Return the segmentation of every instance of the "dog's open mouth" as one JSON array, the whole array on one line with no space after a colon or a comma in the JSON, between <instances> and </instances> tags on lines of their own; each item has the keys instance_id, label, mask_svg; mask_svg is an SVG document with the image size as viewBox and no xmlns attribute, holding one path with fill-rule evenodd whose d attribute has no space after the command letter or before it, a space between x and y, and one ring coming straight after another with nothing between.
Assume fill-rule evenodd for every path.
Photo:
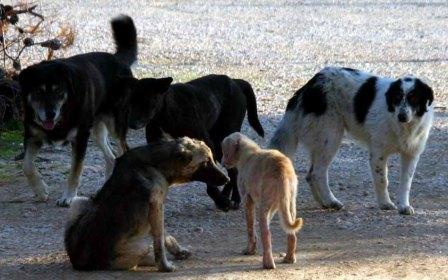
<instances>
[{"instance_id":1,"label":"dog's open mouth","mask_svg":"<svg viewBox=\"0 0 448 280\"><path fill-rule=\"evenodd\" d=\"M42 125L45 130L50 130L54 129L55 125L55 121L53 120L45 120L47 121L42 121Z\"/></svg>"}]
</instances>

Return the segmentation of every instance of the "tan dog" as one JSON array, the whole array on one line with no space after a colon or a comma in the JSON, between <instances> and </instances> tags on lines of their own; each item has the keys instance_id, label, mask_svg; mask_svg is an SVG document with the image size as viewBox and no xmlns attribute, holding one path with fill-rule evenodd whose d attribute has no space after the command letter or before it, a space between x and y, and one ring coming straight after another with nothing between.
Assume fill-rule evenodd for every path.
<instances>
[{"instance_id":1,"label":"tan dog","mask_svg":"<svg viewBox=\"0 0 448 280\"><path fill-rule=\"evenodd\" d=\"M291 264L295 262L296 237L295 233L301 229L304 221L300 218L296 219L296 205L297 179L292 162L285 156L277 150L263 150L257 144L241 133L236 132L230 135L223 140L222 147L223 154L222 163L226 168L232 168L236 167L238 170L238 187L246 207L246 214L248 237L248 245L243 254L254 255L256 251L256 245L257 239L254 227L254 215L255 205L259 206L259 219L263 248L263 267L267 269L274 269L275 265L272 254L271 239L271 234L269 228L270 220L277 210L279 210L282 226L287 235L287 253L283 261Z\"/></svg>"}]
</instances>

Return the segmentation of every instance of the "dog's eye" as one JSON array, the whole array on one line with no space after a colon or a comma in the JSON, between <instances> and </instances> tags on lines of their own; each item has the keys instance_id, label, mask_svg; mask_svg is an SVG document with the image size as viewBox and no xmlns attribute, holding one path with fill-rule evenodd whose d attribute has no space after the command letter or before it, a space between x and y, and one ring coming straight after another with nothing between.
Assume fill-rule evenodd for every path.
<instances>
[{"instance_id":1,"label":"dog's eye","mask_svg":"<svg viewBox=\"0 0 448 280\"><path fill-rule=\"evenodd\" d=\"M409 102L414 104L418 102L418 97L415 95L410 95L409 97L408 95L408 100Z\"/></svg>"}]
</instances>

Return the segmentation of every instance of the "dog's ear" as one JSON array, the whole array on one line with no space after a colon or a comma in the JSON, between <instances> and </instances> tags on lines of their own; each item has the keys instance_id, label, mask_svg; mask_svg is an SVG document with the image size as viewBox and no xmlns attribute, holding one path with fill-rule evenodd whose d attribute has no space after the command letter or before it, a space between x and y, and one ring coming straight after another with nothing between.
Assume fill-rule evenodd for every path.
<instances>
[{"instance_id":1,"label":"dog's ear","mask_svg":"<svg viewBox=\"0 0 448 280\"><path fill-rule=\"evenodd\" d=\"M418 95L418 101L416 105L416 115L418 116L422 116L426 111L427 113L427 107L432 105L434 98L433 89L419 79L416 79L415 84L415 86L412 93L410 94L416 94L417 97Z\"/></svg>"},{"instance_id":2,"label":"dog's ear","mask_svg":"<svg viewBox=\"0 0 448 280\"><path fill-rule=\"evenodd\" d=\"M162 93L166 92L169 88L173 80L171 77L167 77L165 78L155 79L155 87L157 90L157 91Z\"/></svg>"},{"instance_id":3,"label":"dog's ear","mask_svg":"<svg viewBox=\"0 0 448 280\"><path fill-rule=\"evenodd\" d=\"M167 141L171 141L176 140L168 133L167 133L161 129L161 134L162 132L161 139L162 140Z\"/></svg>"}]
</instances>

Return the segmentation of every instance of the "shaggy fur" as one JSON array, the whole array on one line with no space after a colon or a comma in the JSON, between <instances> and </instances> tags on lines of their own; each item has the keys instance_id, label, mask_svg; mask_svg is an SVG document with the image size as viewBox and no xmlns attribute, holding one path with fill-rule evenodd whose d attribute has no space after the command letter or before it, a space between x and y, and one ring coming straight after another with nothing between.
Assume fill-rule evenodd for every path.
<instances>
[{"instance_id":1,"label":"shaggy fur","mask_svg":"<svg viewBox=\"0 0 448 280\"><path fill-rule=\"evenodd\" d=\"M127 126L120 123L126 121L123 99L125 94L118 81L118 77L133 77L129 66L137 59L137 46L135 26L131 18L126 16L121 16L112 20L112 28L117 47L116 54L95 52L78 55L68 58L45 61L27 68L20 73L19 79L22 90L24 109L24 126L25 130L24 139L25 154L23 168L29 184L40 201L46 201L48 197L48 188L35 167L34 160L43 143L70 143L72 147L72 165L67 187L63 195L56 203L60 206L68 206L72 199L76 196L90 132L93 127L96 142L100 146L106 161L106 173L110 175L116 155L111 147L107 136L109 131L120 139L120 154L127 149L125 137Z\"/></svg>"},{"instance_id":2,"label":"shaggy fur","mask_svg":"<svg viewBox=\"0 0 448 280\"><path fill-rule=\"evenodd\" d=\"M146 137L148 142L155 141L161 137L163 131L175 137L186 136L202 140L210 147L216 159L221 160L221 142L228 135L234 132L240 131L247 109L249 123L261 137L265 135L257 115L257 108L255 96L251 85L244 80L234 79L221 75L209 75L188 82L171 85L167 91L153 85L158 81L162 81L169 85L171 78L159 79L126 79L132 93L129 101L130 107L129 127L136 129L146 126ZM207 192L219 208L226 211L230 208L237 208L240 202L240 198L236 184L236 170L228 170L231 181L226 185L221 193L216 185L207 185ZM232 197L230 202L229 197L232 192Z\"/></svg>"},{"instance_id":3,"label":"shaggy fur","mask_svg":"<svg viewBox=\"0 0 448 280\"><path fill-rule=\"evenodd\" d=\"M73 267L78 270L130 269L138 265L146 265L150 264L149 245L145 240L148 234L152 236L154 243L154 257L161 271L173 271L174 267L166 258L165 245L169 252L179 259L184 259L190 255L188 251L181 248L173 237L165 236L164 223L164 203L169 187L174 184L196 181L215 184L225 184L229 179L215 163L211 151L203 142L186 138L163 140L149 145L132 149L117 159L112 175L102 188L91 200L86 198L76 199L70 210L70 216L65 235L65 246Z\"/></svg>"},{"instance_id":4,"label":"shaggy fur","mask_svg":"<svg viewBox=\"0 0 448 280\"><path fill-rule=\"evenodd\" d=\"M223 153L222 164L229 168L237 168L239 172L238 177L238 187L246 207L246 216L248 236L248 242L247 249L243 252L248 255L254 255L256 251L256 236L254 226L255 206L259 207L259 219L263 248L263 267L269 269L275 268L275 264L272 256L271 235L269 228L269 224L272 217L278 209L280 215L282 227L287 234L287 253L283 261L290 263L295 263L296 237L295 233L301 229L303 222L301 218L296 219L296 205L297 179L292 162L285 156L281 153L275 150L263 150L254 142L242 134L238 133L233 133L224 139L222 146Z\"/></svg>"},{"instance_id":5,"label":"shaggy fur","mask_svg":"<svg viewBox=\"0 0 448 280\"><path fill-rule=\"evenodd\" d=\"M388 191L387 164L388 156L397 153L401 156L401 171L398 200L399 214L413 214L414 210L409 203L409 194L414 173L418 160L425 147L433 119L433 92L430 87L417 78L410 76L394 79L380 77L349 68L327 67L320 71L289 100L285 114L270 143L270 147L282 151L292 160L299 142L303 143L310 153L311 165L307 176L314 198L325 208L341 209L344 205L335 198L328 185L328 169L340 146L345 130L369 149L370 155L369 161L379 207L384 210L397 208L390 198Z\"/></svg>"}]
</instances>

